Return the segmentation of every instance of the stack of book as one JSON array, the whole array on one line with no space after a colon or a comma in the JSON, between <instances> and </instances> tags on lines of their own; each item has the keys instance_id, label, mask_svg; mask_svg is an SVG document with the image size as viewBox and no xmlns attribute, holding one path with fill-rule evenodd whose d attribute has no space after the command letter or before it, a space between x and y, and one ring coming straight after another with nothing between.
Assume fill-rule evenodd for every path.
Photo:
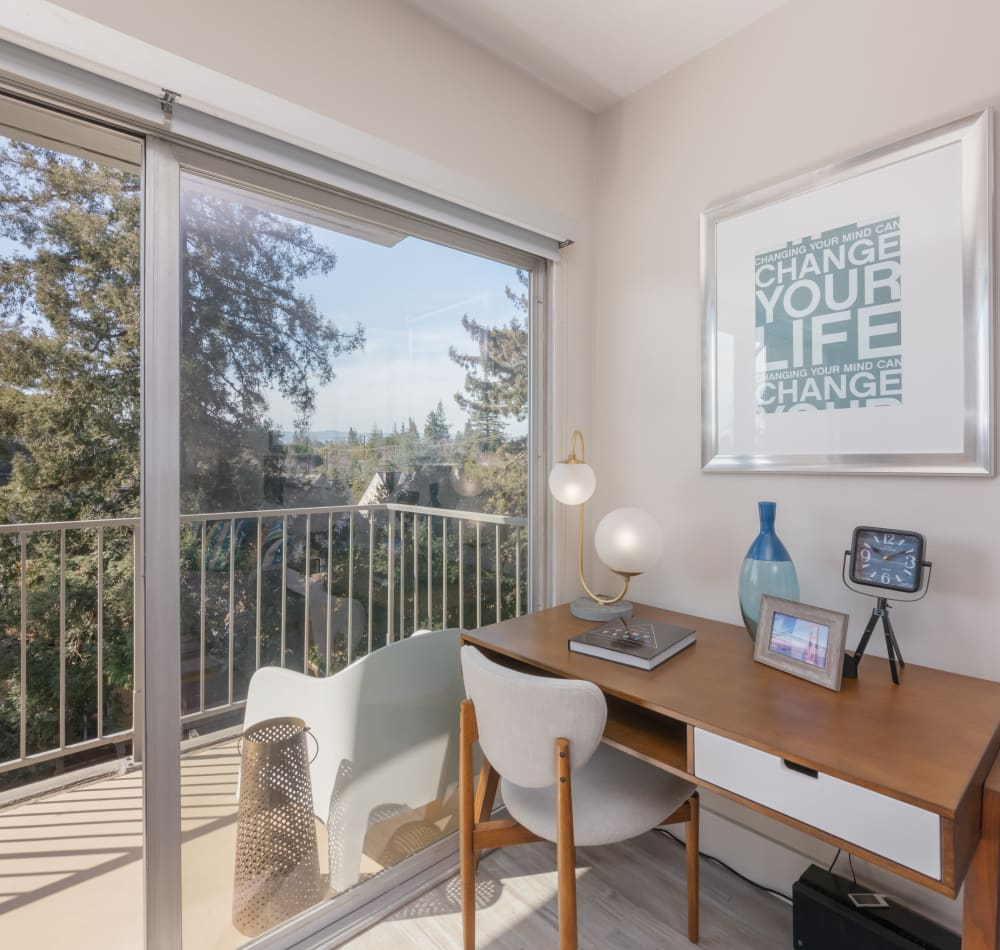
<instances>
[{"instance_id":1,"label":"stack of book","mask_svg":"<svg viewBox=\"0 0 1000 950\"><path fill-rule=\"evenodd\" d=\"M586 654L643 669L651 670L695 642L695 630L659 622L643 621L625 621L617 618L569 639L569 649L574 652Z\"/></svg>"}]
</instances>

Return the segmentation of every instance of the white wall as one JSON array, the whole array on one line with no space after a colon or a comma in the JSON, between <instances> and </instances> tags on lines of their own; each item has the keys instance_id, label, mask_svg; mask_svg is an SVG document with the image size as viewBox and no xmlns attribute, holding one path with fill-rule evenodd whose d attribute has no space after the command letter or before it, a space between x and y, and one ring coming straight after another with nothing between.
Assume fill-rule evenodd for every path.
<instances>
[{"instance_id":1,"label":"white wall","mask_svg":"<svg viewBox=\"0 0 1000 950\"><path fill-rule=\"evenodd\" d=\"M1000 517L1000 483L989 479L702 474L700 466L701 323L699 277L699 212L722 200L975 111L1000 105L1000 59L996 54L1000 7L994 0L960 0L945 7L934 0L796 0L634 95L599 118L595 242L594 424L589 446L600 481L594 513L628 502L655 512L669 541L661 566L635 583L637 599L738 623L737 573L757 529L756 500L778 502L777 530L797 565L803 601L851 612L849 645L856 643L873 601L847 591L839 578L843 554L858 523L913 528L925 533L934 570L930 593L921 604L896 607L892 620L906 660L1000 681L1000 551L995 539ZM787 855L772 849L742 869L788 889ZM916 888L916 898L956 925L959 906ZM795 846L832 858L832 851L798 836ZM730 859L741 860L723 834L713 841ZM777 824L754 820L767 833L786 837ZM880 636L870 652L886 655ZM905 889L890 877L895 894Z\"/></svg>"}]
</instances>

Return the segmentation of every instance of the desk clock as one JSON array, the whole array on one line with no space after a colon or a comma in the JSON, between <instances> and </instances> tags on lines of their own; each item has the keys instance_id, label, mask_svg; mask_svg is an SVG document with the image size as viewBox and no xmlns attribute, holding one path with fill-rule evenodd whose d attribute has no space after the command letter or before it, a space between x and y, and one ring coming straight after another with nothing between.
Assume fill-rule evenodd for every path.
<instances>
[{"instance_id":1,"label":"desk clock","mask_svg":"<svg viewBox=\"0 0 1000 950\"><path fill-rule=\"evenodd\" d=\"M849 572L851 581L857 584L908 593L915 593L921 587L925 541L922 534L912 531L893 530L864 526L854 528L851 550Z\"/></svg>"}]
</instances>

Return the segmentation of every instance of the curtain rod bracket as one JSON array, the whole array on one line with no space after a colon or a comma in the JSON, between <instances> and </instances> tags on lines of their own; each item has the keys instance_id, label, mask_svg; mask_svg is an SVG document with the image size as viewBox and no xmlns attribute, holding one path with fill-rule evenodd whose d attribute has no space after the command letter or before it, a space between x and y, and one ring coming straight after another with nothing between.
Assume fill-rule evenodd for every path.
<instances>
[{"instance_id":1,"label":"curtain rod bracket","mask_svg":"<svg viewBox=\"0 0 1000 950\"><path fill-rule=\"evenodd\" d=\"M180 94L161 86L163 94L159 100L163 117L164 124L169 127L172 121L173 115L173 106L177 99L180 98Z\"/></svg>"}]
</instances>

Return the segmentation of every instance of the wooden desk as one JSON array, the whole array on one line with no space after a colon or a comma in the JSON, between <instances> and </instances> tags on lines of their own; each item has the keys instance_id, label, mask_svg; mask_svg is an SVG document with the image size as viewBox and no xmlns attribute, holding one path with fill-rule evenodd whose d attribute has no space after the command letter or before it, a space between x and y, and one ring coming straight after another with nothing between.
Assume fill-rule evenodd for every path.
<instances>
[{"instance_id":1,"label":"wooden desk","mask_svg":"<svg viewBox=\"0 0 1000 950\"><path fill-rule=\"evenodd\" d=\"M609 715L605 741L813 836L843 848L952 898L966 879L963 947L967 950L997 950L997 896L1000 883L1000 765L993 767L1000 742L1000 684L907 664L898 686L892 685L886 660L866 655L858 680L844 680L842 691L835 693L753 661L752 645L743 628L637 604L635 619L659 620L697 629L697 643L650 673L568 651L567 639L593 624L573 618L565 605L465 633L462 639L515 666L595 682L609 699ZM815 771L806 776L788 765Z\"/></svg>"}]
</instances>

